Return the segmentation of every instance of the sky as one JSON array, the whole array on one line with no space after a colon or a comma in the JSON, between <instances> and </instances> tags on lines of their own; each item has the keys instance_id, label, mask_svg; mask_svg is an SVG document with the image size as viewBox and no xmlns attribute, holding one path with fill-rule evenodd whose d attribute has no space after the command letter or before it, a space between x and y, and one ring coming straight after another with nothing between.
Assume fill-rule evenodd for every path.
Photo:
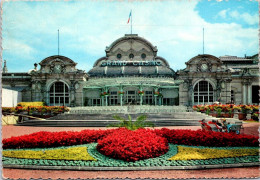
<instances>
[{"instance_id":1,"label":"sky","mask_svg":"<svg viewBox=\"0 0 260 180\"><path fill-rule=\"evenodd\" d=\"M254 55L258 53L258 24L259 20L258 9L258 2L255 0L200 0L163 0L159 1L131 0L126 1L120 0L115 1L111 0L82 0L80 1L8 1L2 2L2 60L7 60L8 72L27 72L34 67L34 63L39 63L47 57L58 54L58 28L59 30L59 40L60 54L69 58L78 63L77 68L88 72L93 66L95 61L105 55L105 48L111 44L117 39L125 35L130 33L130 26L127 22L131 8L132 10L133 34L138 34L138 36L145 38L158 48L157 55L166 59L169 63L171 68L175 71L186 68L185 63L198 54L203 54L203 27L204 29L204 53L216 56L230 55L242 57Z\"/></svg>"}]
</instances>

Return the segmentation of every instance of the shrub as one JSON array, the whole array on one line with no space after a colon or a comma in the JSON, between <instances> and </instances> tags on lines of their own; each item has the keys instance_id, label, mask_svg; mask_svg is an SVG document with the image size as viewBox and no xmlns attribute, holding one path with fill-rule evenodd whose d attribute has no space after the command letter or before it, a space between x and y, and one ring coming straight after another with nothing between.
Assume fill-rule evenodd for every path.
<instances>
[{"instance_id":1,"label":"shrub","mask_svg":"<svg viewBox=\"0 0 260 180\"><path fill-rule=\"evenodd\" d=\"M166 153L169 149L168 143L166 139L162 137L155 134L153 130L145 129L140 129L133 131L124 128L120 128L104 138L98 141L97 150L101 153L107 156L117 159L121 159L127 161L134 161L151 158L157 157Z\"/></svg>"},{"instance_id":2,"label":"shrub","mask_svg":"<svg viewBox=\"0 0 260 180\"><path fill-rule=\"evenodd\" d=\"M128 120L125 119L117 115L116 115L112 117L120 122L116 124L110 124L109 127L124 127L130 130L135 130L140 128L149 127L154 127L154 124L149 122L145 122L147 118L147 116L146 115L142 115L138 117L137 116L137 120L133 122L132 119L132 118L129 114L128 116Z\"/></svg>"},{"instance_id":3,"label":"shrub","mask_svg":"<svg viewBox=\"0 0 260 180\"><path fill-rule=\"evenodd\" d=\"M2 107L2 113L10 113L15 112L15 108L13 107Z\"/></svg>"},{"instance_id":4,"label":"shrub","mask_svg":"<svg viewBox=\"0 0 260 180\"><path fill-rule=\"evenodd\" d=\"M21 102L16 105L18 106L24 107L33 106L43 106L46 104L43 102Z\"/></svg>"}]
</instances>

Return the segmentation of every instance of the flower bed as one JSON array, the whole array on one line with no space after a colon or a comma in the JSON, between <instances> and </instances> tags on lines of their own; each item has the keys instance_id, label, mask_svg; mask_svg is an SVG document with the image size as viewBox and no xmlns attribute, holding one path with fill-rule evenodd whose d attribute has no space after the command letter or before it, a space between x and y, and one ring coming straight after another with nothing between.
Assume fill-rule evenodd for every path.
<instances>
[{"instance_id":1,"label":"flower bed","mask_svg":"<svg viewBox=\"0 0 260 180\"><path fill-rule=\"evenodd\" d=\"M85 130L78 132L39 132L22 136L3 139L3 157L2 159L3 165L21 165L48 166L74 166L97 167L139 167L162 166L183 166L223 164L229 164L251 162L259 162L258 148L258 137L246 135L238 135L231 133L212 132L197 130L198 131L184 130L172 130L164 128L155 130L151 129L140 129L133 131L123 128L118 129L102 130ZM225 147L227 146L241 146L239 147Z\"/></svg>"},{"instance_id":2,"label":"flower bed","mask_svg":"<svg viewBox=\"0 0 260 180\"><path fill-rule=\"evenodd\" d=\"M90 143L92 144L80 145L80 147L86 147L89 155L95 159L95 160L68 160L62 159L58 160L42 159L33 159L17 158L3 157L3 165L20 165L25 166L23 165L46 166L63 166L100 167L146 167L165 166L169 167L170 166L184 166L205 165L227 164L242 163L255 162L259 162L259 156L244 156L224 158L205 159L187 160L182 159L178 160L169 160L170 158L178 155L178 145L169 144L169 151L163 155L155 158L146 159L133 162L129 162L117 159L112 158L104 155L98 152L96 147L98 143ZM258 149L258 147L251 148L243 147L235 148L237 147L223 147L221 148L213 148L215 149L224 150L243 149ZM209 149L209 147L191 147L194 148ZM61 148L68 148L66 147L58 147ZM46 148L42 149L43 150L47 150ZM21 151L20 149L15 151ZM33 148L29 150L34 150ZM40 150L39 148L35 150ZM74 147L78 147L78 146L74 146Z\"/></svg>"},{"instance_id":3,"label":"flower bed","mask_svg":"<svg viewBox=\"0 0 260 180\"><path fill-rule=\"evenodd\" d=\"M83 144L95 142L99 139L112 132L114 131L112 130L83 130L79 132L70 131L54 132L49 132L43 131L21 136L8 138L9 139L3 139L2 143L3 145L3 149L31 148L39 148L52 147L67 146Z\"/></svg>"},{"instance_id":4,"label":"flower bed","mask_svg":"<svg viewBox=\"0 0 260 180\"><path fill-rule=\"evenodd\" d=\"M68 107L64 106L18 106L16 107L2 107L2 112L3 114L7 113L11 113L13 112L18 113L25 112L29 115L32 115L33 113L40 114L42 114L41 115L46 113L55 114L63 113L69 111Z\"/></svg>"},{"instance_id":5,"label":"flower bed","mask_svg":"<svg viewBox=\"0 0 260 180\"><path fill-rule=\"evenodd\" d=\"M112 157L116 159L120 159L128 161L135 161L143 159L154 158L166 153L168 150L168 143L166 139L162 137L155 134L152 130L146 129L140 129L133 131L123 128L121 128L108 135L104 138L98 141L97 150L104 155Z\"/></svg>"},{"instance_id":6,"label":"flower bed","mask_svg":"<svg viewBox=\"0 0 260 180\"><path fill-rule=\"evenodd\" d=\"M226 133L209 131L197 130L196 131L190 130L172 130L165 128L161 128L163 129L158 129L154 130L157 134L167 139L169 143L178 144L188 145L193 146L200 146L219 147L223 147L230 146L228 147L243 146L259 146L258 139L259 138L254 136L248 135L241 135L243 134L238 135L234 133Z\"/></svg>"},{"instance_id":7,"label":"flower bed","mask_svg":"<svg viewBox=\"0 0 260 180\"><path fill-rule=\"evenodd\" d=\"M213 104L215 105L195 105L193 106L193 110L200 112L206 112L207 108L208 109L211 111L213 111L219 108L220 110L221 108L221 112L229 112L231 109L232 113L235 109L236 110L240 111L244 113L247 111L259 111L259 105L241 105L229 104L217 105Z\"/></svg>"},{"instance_id":8,"label":"flower bed","mask_svg":"<svg viewBox=\"0 0 260 180\"><path fill-rule=\"evenodd\" d=\"M78 160L91 161L95 161L97 160L92 157L92 155L91 157L87 151L87 147L77 146L79 147L72 147L48 149L40 149L34 150L36 149L26 150L9 150L3 151L2 155L5 157L19 158L28 159L45 159L64 160Z\"/></svg>"},{"instance_id":9,"label":"flower bed","mask_svg":"<svg viewBox=\"0 0 260 180\"><path fill-rule=\"evenodd\" d=\"M64 146L77 145L95 142L116 131L120 131L117 129L111 129L109 130L85 130L78 132L69 131L57 132L45 132L43 131L27 135L16 137L12 137L7 139L3 139L2 143L4 149L11 148L34 148L53 147ZM230 146L259 146L258 137L249 135L237 135L234 133L228 133L214 132L198 130L194 131L190 130L172 130L165 128L152 130L148 129L141 130L147 132L155 132L159 136L166 138L169 143L197 146L223 147Z\"/></svg>"},{"instance_id":10,"label":"flower bed","mask_svg":"<svg viewBox=\"0 0 260 180\"><path fill-rule=\"evenodd\" d=\"M178 146L178 153L169 159L170 160L197 160L208 159L227 158L234 157L251 156L255 156L259 154L258 149L256 148L252 149L246 148L241 149L241 148L226 149L218 148L220 149L212 148L203 148L194 147Z\"/></svg>"}]
</instances>

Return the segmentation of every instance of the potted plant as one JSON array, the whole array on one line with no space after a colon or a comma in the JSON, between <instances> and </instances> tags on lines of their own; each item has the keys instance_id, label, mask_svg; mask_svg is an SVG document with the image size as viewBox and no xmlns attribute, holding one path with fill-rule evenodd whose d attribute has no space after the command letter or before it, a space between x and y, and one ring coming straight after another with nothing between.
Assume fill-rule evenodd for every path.
<instances>
[{"instance_id":1,"label":"potted plant","mask_svg":"<svg viewBox=\"0 0 260 180\"><path fill-rule=\"evenodd\" d=\"M126 93L123 91L118 91L119 96L120 95L124 95Z\"/></svg>"},{"instance_id":2,"label":"potted plant","mask_svg":"<svg viewBox=\"0 0 260 180\"><path fill-rule=\"evenodd\" d=\"M222 108L220 107L219 106L216 110L217 112L217 117L221 117Z\"/></svg>"},{"instance_id":3,"label":"potted plant","mask_svg":"<svg viewBox=\"0 0 260 180\"><path fill-rule=\"evenodd\" d=\"M258 121L259 121L259 111L258 113L254 113L251 115L251 119Z\"/></svg>"},{"instance_id":4,"label":"potted plant","mask_svg":"<svg viewBox=\"0 0 260 180\"><path fill-rule=\"evenodd\" d=\"M210 108L207 107L206 110L206 114L209 115L210 113Z\"/></svg>"},{"instance_id":5,"label":"potted plant","mask_svg":"<svg viewBox=\"0 0 260 180\"><path fill-rule=\"evenodd\" d=\"M138 95L142 96L143 94L144 96L144 91L138 91Z\"/></svg>"},{"instance_id":6,"label":"potted plant","mask_svg":"<svg viewBox=\"0 0 260 180\"><path fill-rule=\"evenodd\" d=\"M245 107L245 105L240 105L241 110L239 111L240 113L238 115L239 120L242 120L246 119L246 111L247 111Z\"/></svg>"},{"instance_id":7,"label":"potted plant","mask_svg":"<svg viewBox=\"0 0 260 180\"><path fill-rule=\"evenodd\" d=\"M154 96L159 96L160 94L160 92L156 91L154 92Z\"/></svg>"},{"instance_id":8,"label":"potted plant","mask_svg":"<svg viewBox=\"0 0 260 180\"><path fill-rule=\"evenodd\" d=\"M228 110L229 117L232 118L233 118L234 114L233 115L233 110L234 109L230 108Z\"/></svg>"},{"instance_id":9,"label":"potted plant","mask_svg":"<svg viewBox=\"0 0 260 180\"><path fill-rule=\"evenodd\" d=\"M104 92L99 95L101 96L109 96L109 93L108 92Z\"/></svg>"},{"instance_id":10,"label":"potted plant","mask_svg":"<svg viewBox=\"0 0 260 180\"><path fill-rule=\"evenodd\" d=\"M255 112L259 111L259 105L253 105L252 108L253 112Z\"/></svg>"},{"instance_id":11,"label":"potted plant","mask_svg":"<svg viewBox=\"0 0 260 180\"><path fill-rule=\"evenodd\" d=\"M245 107L245 113L250 114L252 113L253 109L254 108L250 105L245 105L244 109Z\"/></svg>"}]
</instances>

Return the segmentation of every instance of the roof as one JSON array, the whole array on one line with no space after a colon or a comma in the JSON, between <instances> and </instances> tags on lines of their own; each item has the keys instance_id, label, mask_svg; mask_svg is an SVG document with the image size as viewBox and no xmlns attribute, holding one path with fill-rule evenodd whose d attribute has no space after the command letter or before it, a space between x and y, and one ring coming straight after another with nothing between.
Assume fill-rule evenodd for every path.
<instances>
[{"instance_id":1,"label":"roof","mask_svg":"<svg viewBox=\"0 0 260 180\"><path fill-rule=\"evenodd\" d=\"M47 65L52 62L52 61L57 60L64 62L66 64L70 64L74 65L78 64L74 62L74 61L67 57L59 55L52 55L54 56L50 56L44 59L39 63L42 67L42 65Z\"/></svg>"},{"instance_id":2,"label":"roof","mask_svg":"<svg viewBox=\"0 0 260 180\"><path fill-rule=\"evenodd\" d=\"M124 75L128 76L141 75L146 76L153 75L157 76L159 75L168 76L172 76L174 75L174 71L168 67L166 66L117 66L113 67L109 66L100 67L102 66L97 66L93 68L92 68L88 73L90 77L101 76L120 76Z\"/></svg>"},{"instance_id":3,"label":"roof","mask_svg":"<svg viewBox=\"0 0 260 180\"><path fill-rule=\"evenodd\" d=\"M240 65L228 65L228 68L240 69L247 68L254 69L252 68L257 68L258 70L259 66L256 64L251 64L247 65L249 64L244 65L238 64Z\"/></svg>"},{"instance_id":4,"label":"roof","mask_svg":"<svg viewBox=\"0 0 260 180\"><path fill-rule=\"evenodd\" d=\"M244 57L230 56L226 56L228 55L224 56L221 56L218 58L222 60L220 61L252 61L252 59L249 59Z\"/></svg>"},{"instance_id":5,"label":"roof","mask_svg":"<svg viewBox=\"0 0 260 180\"><path fill-rule=\"evenodd\" d=\"M19 92L25 89L26 88L28 87L26 86L21 86L23 87L19 86L21 87L3 87L3 89L6 89L15 91L19 91Z\"/></svg>"},{"instance_id":6,"label":"roof","mask_svg":"<svg viewBox=\"0 0 260 180\"><path fill-rule=\"evenodd\" d=\"M111 51L114 46L123 41L134 39L132 40L139 40L143 42L150 47L150 48L153 52L157 52L158 51L156 46L153 46L152 43L145 39L141 37L140 37L136 34L124 34L126 35L114 41L110 46L106 47L106 50L104 51L108 52Z\"/></svg>"},{"instance_id":7,"label":"roof","mask_svg":"<svg viewBox=\"0 0 260 180\"><path fill-rule=\"evenodd\" d=\"M215 56L208 54L200 54L192 58L187 62L184 64L189 64L196 63L195 60L198 59L204 59L204 58L208 59L215 60L216 63L220 63L221 64L222 63L220 59Z\"/></svg>"}]
</instances>

